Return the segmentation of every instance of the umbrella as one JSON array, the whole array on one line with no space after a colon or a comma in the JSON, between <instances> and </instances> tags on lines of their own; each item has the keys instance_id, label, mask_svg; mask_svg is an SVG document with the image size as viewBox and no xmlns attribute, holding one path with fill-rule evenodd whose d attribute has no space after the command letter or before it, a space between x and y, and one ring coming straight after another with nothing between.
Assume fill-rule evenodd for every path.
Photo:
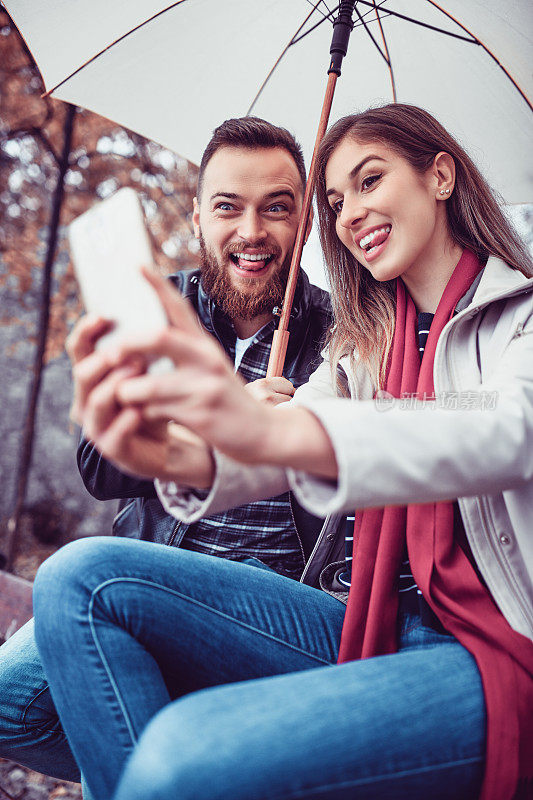
<instances>
[{"instance_id":1,"label":"umbrella","mask_svg":"<svg viewBox=\"0 0 533 800\"><path fill-rule=\"evenodd\" d=\"M533 9L530 0L359 0L339 3L328 0L183 0L169 4L148 0L128 0L128 4L96 0L9 0L4 3L40 67L47 92L60 99L90 109L156 141L197 163L214 127L227 117L254 114L290 129L310 154L321 111L320 91L328 69L332 24L342 10L354 20L349 53L342 66L343 75L332 103L333 118L373 105L394 100L415 103L429 110L459 139L507 202L527 202L533 198L533 180L530 157L533 128L532 97ZM282 311L289 321L291 283ZM279 373L280 356L276 354L269 374ZM330 75L326 107L332 99ZM327 120L327 109L322 115L322 128Z\"/></svg>"}]
</instances>

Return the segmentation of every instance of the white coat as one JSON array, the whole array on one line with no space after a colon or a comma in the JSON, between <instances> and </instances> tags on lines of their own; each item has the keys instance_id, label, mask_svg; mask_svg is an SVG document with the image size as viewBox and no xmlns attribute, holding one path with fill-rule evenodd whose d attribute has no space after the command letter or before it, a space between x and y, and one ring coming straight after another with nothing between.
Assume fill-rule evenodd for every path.
<instances>
[{"instance_id":1,"label":"white coat","mask_svg":"<svg viewBox=\"0 0 533 800\"><path fill-rule=\"evenodd\" d=\"M533 281L492 256L487 263L471 302L446 325L438 341L434 364L435 400L416 404L405 400L375 401L373 385L365 368L352 374L345 363L351 396L361 403L335 397L326 360L296 393L292 402L309 408L320 420L332 441L339 469L337 483L318 479L307 473L274 467L249 467L216 454L217 470L213 487L206 498L174 483L158 484L159 495L168 511L188 523L210 514L291 489L305 509L321 517L360 508L457 499L468 541L482 576L504 616L515 630L533 639ZM325 567L326 542L333 537L326 523L304 573L304 581L318 558Z\"/></svg>"}]
</instances>

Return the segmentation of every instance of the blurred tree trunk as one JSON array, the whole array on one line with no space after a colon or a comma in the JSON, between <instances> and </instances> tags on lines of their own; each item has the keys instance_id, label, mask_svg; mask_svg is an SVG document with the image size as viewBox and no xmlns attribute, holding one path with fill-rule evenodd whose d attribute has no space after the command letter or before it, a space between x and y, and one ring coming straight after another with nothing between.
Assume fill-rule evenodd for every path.
<instances>
[{"instance_id":1,"label":"blurred tree trunk","mask_svg":"<svg viewBox=\"0 0 533 800\"><path fill-rule=\"evenodd\" d=\"M50 315L50 302L52 278L61 210L64 198L65 178L68 169L76 107L68 103L63 129L63 145L53 198L48 234L47 248L44 267L36 350L28 399L24 430L16 483L14 509L7 526L6 569L11 570L15 554L21 516L25 499L33 448L36 414L40 390Z\"/></svg>"}]
</instances>

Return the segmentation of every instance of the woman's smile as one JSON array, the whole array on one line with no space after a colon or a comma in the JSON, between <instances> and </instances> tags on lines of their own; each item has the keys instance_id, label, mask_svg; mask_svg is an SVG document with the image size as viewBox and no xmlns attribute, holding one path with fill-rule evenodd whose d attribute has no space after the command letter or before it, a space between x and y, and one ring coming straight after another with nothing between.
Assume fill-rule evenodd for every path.
<instances>
[{"instance_id":1,"label":"woman's smile","mask_svg":"<svg viewBox=\"0 0 533 800\"><path fill-rule=\"evenodd\" d=\"M374 261L383 251L388 242L392 227L389 223L384 225L371 228L366 228L355 236L355 242L363 252L363 258L368 262Z\"/></svg>"}]
</instances>

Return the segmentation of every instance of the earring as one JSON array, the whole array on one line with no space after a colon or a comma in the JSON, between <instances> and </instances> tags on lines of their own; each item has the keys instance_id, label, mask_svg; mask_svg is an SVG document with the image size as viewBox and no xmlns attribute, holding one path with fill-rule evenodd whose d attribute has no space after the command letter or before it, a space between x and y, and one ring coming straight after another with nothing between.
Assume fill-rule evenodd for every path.
<instances>
[{"instance_id":1,"label":"earring","mask_svg":"<svg viewBox=\"0 0 533 800\"><path fill-rule=\"evenodd\" d=\"M440 195L450 194L450 189L448 188L444 190L440 190Z\"/></svg>"},{"instance_id":2,"label":"earring","mask_svg":"<svg viewBox=\"0 0 533 800\"><path fill-rule=\"evenodd\" d=\"M445 191L444 190L440 190L440 195L444 195L445 193Z\"/></svg>"}]
</instances>

